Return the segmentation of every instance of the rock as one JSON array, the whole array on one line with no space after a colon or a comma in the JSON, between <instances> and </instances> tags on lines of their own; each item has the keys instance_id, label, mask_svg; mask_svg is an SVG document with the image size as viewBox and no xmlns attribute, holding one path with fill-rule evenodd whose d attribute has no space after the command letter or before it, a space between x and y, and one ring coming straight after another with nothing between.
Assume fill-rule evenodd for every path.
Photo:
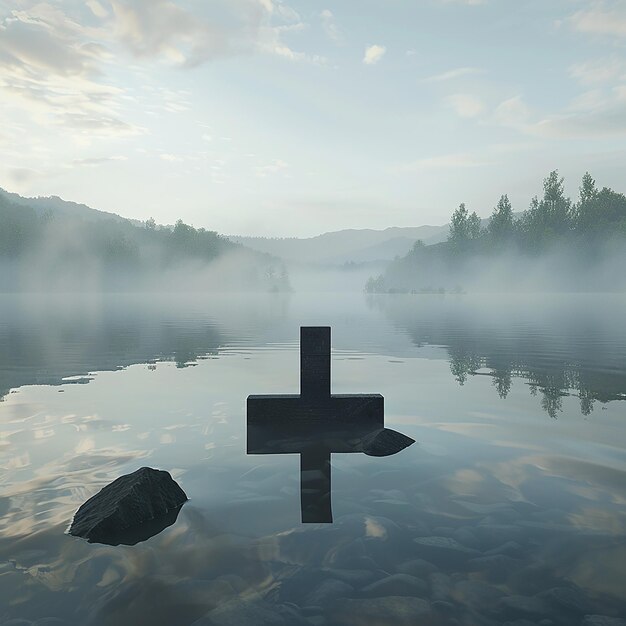
<instances>
[{"instance_id":1,"label":"rock","mask_svg":"<svg viewBox=\"0 0 626 626\"><path fill-rule=\"evenodd\" d=\"M353 596L354 592L354 588L350 585L337 579L324 580L313 592L307 596L303 603L304 606L326 606L329 602L340 598Z\"/></svg>"},{"instance_id":2,"label":"rock","mask_svg":"<svg viewBox=\"0 0 626 626\"><path fill-rule=\"evenodd\" d=\"M548 610L546 603L541 598L517 595L505 596L500 600L498 608L500 612L512 618L545 617Z\"/></svg>"},{"instance_id":3,"label":"rock","mask_svg":"<svg viewBox=\"0 0 626 626\"><path fill-rule=\"evenodd\" d=\"M257 626L307 626L311 623L303 617L295 608L285 605L272 605L257 596L244 600L240 598L236 598L222 604L194 622L191 626L240 626L246 624Z\"/></svg>"},{"instance_id":4,"label":"rock","mask_svg":"<svg viewBox=\"0 0 626 626\"><path fill-rule=\"evenodd\" d=\"M465 579L456 584L452 593L452 595L457 604L464 605L480 612L493 608L503 595L502 591L495 587L479 581Z\"/></svg>"},{"instance_id":5,"label":"rock","mask_svg":"<svg viewBox=\"0 0 626 626\"><path fill-rule=\"evenodd\" d=\"M122 544L133 545L156 534L174 522L180 508L188 498L184 492L167 471L162 471L144 467L132 473L120 477L105 487L81 506L76 513L69 531L71 535L82 537L89 541L114 545Z\"/></svg>"},{"instance_id":6,"label":"rock","mask_svg":"<svg viewBox=\"0 0 626 626\"><path fill-rule=\"evenodd\" d=\"M612 617L600 615L585 615L583 620L581 626L626 626L626 619Z\"/></svg>"},{"instance_id":7,"label":"rock","mask_svg":"<svg viewBox=\"0 0 626 626\"><path fill-rule=\"evenodd\" d=\"M449 599L451 590L451 584L450 577L441 573L434 573L429 576L431 588L431 597L433 601L446 601Z\"/></svg>"},{"instance_id":8,"label":"rock","mask_svg":"<svg viewBox=\"0 0 626 626\"><path fill-rule=\"evenodd\" d=\"M403 434L388 428L383 428L372 433L363 439L362 446L363 451L366 455L379 457L393 455L416 442L415 440Z\"/></svg>"},{"instance_id":9,"label":"rock","mask_svg":"<svg viewBox=\"0 0 626 626\"><path fill-rule=\"evenodd\" d=\"M542 592L536 595L544 600L553 607L558 614L566 614L576 613L582 615L592 613L595 607L591 601L586 597L582 591L566 587L556 587Z\"/></svg>"},{"instance_id":10,"label":"rock","mask_svg":"<svg viewBox=\"0 0 626 626\"><path fill-rule=\"evenodd\" d=\"M484 524L482 523L472 528L472 531L479 541L485 546L494 547L509 542L513 542L521 539L523 535L523 531L518 525L500 524Z\"/></svg>"},{"instance_id":11,"label":"rock","mask_svg":"<svg viewBox=\"0 0 626 626\"><path fill-rule=\"evenodd\" d=\"M398 572L408 574L420 578L426 578L428 575L437 571L436 566L429 562L423 559L414 559L400 564L396 568Z\"/></svg>"},{"instance_id":12,"label":"rock","mask_svg":"<svg viewBox=\"0 0 626 626\"><path fill-rule=\"evenodd\" d=\"M443 570L447 567L453 568L471 558L481 556L481 552L464 546L454 539L448 537L438 536L431 536L429 537L421 537L413 539L422 555L435 561Z\"/></svg>"},{"instance_id":13,"label":"rock","mask_svg":"<svg viewBox=\"0 0 626 626\"><path fill-rule=\"evenodd\" d=\"M325 568L321 570L327 576L344 582L358 589L375 581L386 575L384 572L380 571L345 569L339 569Z\"/></svg>"},{"instance_id":14,"label":"rock","mask_svg":"<svg viewBox=\"0 0 626 626\"><path fill-rule=\"evenodd\" d=\"M367 599L345 599L337 601L333 606L331 612L333 623L340 624L344 626L384 626L390 625L397 626L414 626L421 623L422 619L430 613L430 605L428 601L422 599L409 597L388 596L379 598Z\"/></svg>"},{"instance_id":15,"label":"rock","mask_svg":"<svg viewBox=\"0 0 626 626\"><path fill-rule=\"evenodd\" d=\"M473 549L479 549L479 543L476 537L472 531L466 527L462 527L454 531L451 536L464 546Z\"/></svg>"},{"instance_id":16,"label":"rock","mask_svg":"<svg viewBox=\"0 0 626 626\"><path fill-rule=\"evenodd\" d=\"M521 561L502 554L487 556L469 560L467 564L470 571L480 571L484 577L493 582L501 582L507 578L510 572L519 569Z\"/></svg>"},{"instance_id":17,"label":"rock","mask_svg":"<svg viewBox=\"0 0 626 626\"><path fill-rule=\"evenodd\" d=\"M423 581L413 576L406 574L395 574L382 579L363 588L361 593L366 597L393 596L405 596L422 597L428 593L428 585Z\"/></svg>"},{"instance_id":18,"label":"rock","mask_svg":"<svg viewBox=\"0 0 626 626\"><path fill-rule=\"evenodd\" d=\"M486 556L491 556L500 554L508 556L513 558L517 558L523 556L524 552L523 548L519 543L512 541L508 541L497 547L487 551L483 554Z\"/></svg>"}]
</instances>

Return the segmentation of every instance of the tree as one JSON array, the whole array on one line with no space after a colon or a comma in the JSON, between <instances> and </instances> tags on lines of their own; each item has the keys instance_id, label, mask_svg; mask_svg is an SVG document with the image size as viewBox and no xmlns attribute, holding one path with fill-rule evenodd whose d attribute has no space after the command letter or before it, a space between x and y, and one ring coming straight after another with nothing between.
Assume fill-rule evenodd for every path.
<instances>
[{"instance_id":1,"label":"tree","mask_svg":"<svg viewBox=\"0 0 626 626\"><path fill-rule=\"evenodd\" d=\"M481 221L476 212L472 212L467 219L467 229L468 239L477 240L481 235Z\"/></svg>"},{"instance_id":2,"label":"tree","mask_svg":"<svg viewBox=\"0 0 626 626\"><path fill-rule=\"evenodd\" d=\"M512 206L507 195L502 195L491 215L487 230L493 241L497 243L503 243L510 239L513 233L514 228L514 224Z\"/></svg>"},{"instance_id":3,"label":"tree","mask_svg":"<svg viewBox=\"0 0 626 626\"><path fill-rule=\"evenodd\" d=\"M596 183L588 171L583 176L581 185L579 188L579 205L583 205L595 199L598 195L598 191L596 187Z\"/></svg>"},{"instance_id":4,"label":"tree","mask_svg":"<svg viewBox=\"0 0 626 626\"><path fill-rule=\"evenodd\" d=\"M454 243L459 243L467 241L468 237L468 212L464 203L461 203L458 209L454 211L451 218L450 229L448 240Z\"/></svg>"}]
</instances>

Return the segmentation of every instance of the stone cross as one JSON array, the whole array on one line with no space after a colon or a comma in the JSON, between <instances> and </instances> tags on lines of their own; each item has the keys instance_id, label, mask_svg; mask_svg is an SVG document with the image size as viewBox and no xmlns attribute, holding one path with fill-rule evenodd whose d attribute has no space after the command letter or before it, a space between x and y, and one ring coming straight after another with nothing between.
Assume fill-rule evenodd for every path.
<instances>
[{"instance_id":1,"label":"stone cross","mask_svg":"<svg viewBox=\"0 0 626 626\"><path fill-rule=\"evenodd\" d=\"M297 395L250 395L247 400L248 454L301 454L301 501L302 519L303 523L332 522L330 453L350 453L361 452L376 456L392 454L412 444L414 440L384 428L384 397L379 394L331 395L330 360L330 327L302 327L300 356L301 368L301 393Z\"/></svg>"}]
</instances>

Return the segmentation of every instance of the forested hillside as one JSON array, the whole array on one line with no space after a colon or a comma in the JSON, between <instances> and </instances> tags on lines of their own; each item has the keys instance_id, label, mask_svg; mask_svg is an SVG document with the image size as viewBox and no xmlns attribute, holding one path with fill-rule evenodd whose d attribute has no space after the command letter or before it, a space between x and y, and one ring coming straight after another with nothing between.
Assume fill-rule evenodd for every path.
<instances>
[{"instance_id":1,"label":"forested hillside","mask_svg":"<svg viewBox=\"0 0 626 626\"><path fill-rule=\"evenodd\" d=\"M274 257L249 250L211 231L190 226L178 220L173 228L159 226L152 220L139 224L102 213L96 221L89 212L82 218L78 212L71 214L55 210L54 204L50 210L35 209L24 202L16 203L9 194L0 194L0 291L96 290L186 289L197 290L250 290L279 291L290 290L286 268Z\"/></svg>"},{"instance_id":2,"label":"forested hillside","mask_svg":"<svg viewBox=\"0 0 626 626\"><path fill-rule=\"evenodd\" d=\"M606 187L599 190L591 175L586 173L580 186L578 199L574 202L564 194L564 179L554 170L544 180L542 196L531 199L529 208L516 218L507 195L501 196L485 228L475 212L469 213L464 203L452 213L448 241L428 246L418 239L408 254L392 263L381 276L369 278L365 288L369 293L480 290L527 289L577 291L620 290L626 288L626 279L621 271L626 259L626 196Z\"/></svg>"}]
</instances>

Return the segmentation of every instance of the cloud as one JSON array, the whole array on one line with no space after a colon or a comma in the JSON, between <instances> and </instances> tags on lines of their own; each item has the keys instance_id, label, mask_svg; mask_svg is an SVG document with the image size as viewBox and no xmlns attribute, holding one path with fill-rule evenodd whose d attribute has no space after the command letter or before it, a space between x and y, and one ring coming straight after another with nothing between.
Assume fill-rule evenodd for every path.
<instances>
[{"instance_id":1,"label":"cloud","mask_svg":"<svg viewBox=\"0 0 626 626\"><path fill-rule=\"evenodd\" d=\"M117 39L138 59L153 59L162 60L174 66L190 68L209 61L232 56L260 52L274 55L297 61L301 60L324 63L323 57L295 51L281 39L285 33L303 30L305 26L297 12L285 3L268 0L220 0L210 3L204 3L193 13L168 0L111 0L114 16L114 27Z\"/></svg>"},{"instance_id":2,"label":"cloud","mask_svg":"<svg viewBox=\"0 0 626 626\"><path fill-rule=\"evenodd\" d=\"M405 165L400 169L403 171L412 171L430 169L438 169L471 168L489 165L489 163L470 154L466 153L453 153L455 154L442 155L420 159Z\"/></svg>"},{"instance_id":3,"label":"cloud","mask_svg":"<svg viewBox=\"0 0 626 626\"><path fill-rule=\"evenodd\" d=\"M575 31L591 34L619 37L626 37L626 4L621 0L611 2L606 2L600 1L594 2L591 8L577 12L569 18L568 22Z\"/></svg>"},{"instance_id":4,"label":"cloud","mask_svg":"<svg viewBox=\"0 0 626 626\"><path fill-rule=\"evenodd\" d=\"M523 129L527 126L531 113L529 108L524 102L521 96L517 96L505 100L497 106L494 112L494 118L497 123L501 125L514 128Z\"/></svg>"},{"instance_id":5,"label":"cloud","mask_svg":"<svg viewBox=\"0 0 626 626\"><path fill-rule=\"evenodd\" d=\"M608 90L599 89L586 92L571 100L568 106L561 112L537 118L519 96L504 101L496 109L493 116L495 122L532 136L554 139L597 139L608 138L626 134L626 86L617 86Z\"/></svg>"},{"instance_id":6,"label":"cloud","mask_svg":"<svg viewBox=\"0 0 626 626\"><path fill-rule=\"evenodd\" d=\"M468 94L454 94L445 99L446 104L452 108L459 117L466 118L474 118L481 114L484 110L484 105L478 97Z\"/></svg>"},{"instance_id":7,"label":"cloud","mask_svg":"<svg viewBox=\"0 0 626 626\"><path fill-rule=\"evenodd\" d=\"M581 138L591 139L598 138L609 138L621 135L626 135L626 87L621 86L613 89L602 98L597 93L586 101L579 99L574 101L568 111L539 121L531 126L529 130L535 134L552 138L560 138L564 139Z\"/></svg>"},{"instance_id":8,"label":"cloud","mask_svg":"<svg viewBox=\"0 0 626 626\"><path fill-rule=\"evenodd\" d=\"M165 0L111 0L117 37L136 58L148 58L161 57L175 65L194 66L208 59L235 53L237 26L230 34L204 19L200 19L172 2ZM261 18L261 8L259 4L258 24Z\"/></svg>"},{"instance_id":9,"label":"cloud","mask_svg":"<svg viewBox=\"0 0 626 626\"><path fill-rule=\"evenodd\" d=\"M587 85L611 82L615 80L626 80L626 60L616 56L598 59L572 65L569 69L569 75L583 85Z\"/></svg>"},{"instance_id":10,"label":"cloud","mask_svg":"<svg viewBox=\"0 0 626 626\"><path fill-rule=\"evenodd\" d=\"M107 85L104 81L100 65L108 56L108 49L97 39L103 35L97 27L87 26L83 27L54 6L40 2L29 9L14 11L0 19L0 90L4 105L29 116L32 123L50 129L51 125L70 127L82 134L126 136L140 133L142 130L120 119L122 89Z\"/></svg>"},{"instance_id":11,"label":"cloud","mask_svg":"<svg viewBox=\"0 0 626 626\"><path fill-rule=\"evenodd\" d=\"M343 37L335 21L333 13L329 9L325 9L320 13L320 17L324 31L329 38L336 43L340 43L343 41Z\"/></svg>"},{"instance_id":12,"label":"cloud","mask_svg":"<svg viewBox=\"0 0 626 626\"><path fill-rule=\"evenodd\" d=\"M95 157L79 159L72 160L72 165L93 167L96 166L111 162L122 161L127 161L127 156L115 155L117 156L103 157Z\"/></svg>"},{"instance_id":13,"label":"cloud","mask_svg":"<svg viewBox=\"0 0 626 626\"><path fill-rule=\"evenodd\" d=\"M480 68L472 67L462 67L444 72L424 79L424 82L429 82L434 83L452 80L466 76L484 74L485 70Z\"/></svg>"},{"instance_id":14,"label":"cloud","mask_svg":"<svg viewBox=\"0 0 626 626\"><path fill-rule=\"evenodd\" d=\"M289 166L284 160L276 159L271 162L267 164L260 166L254 168L256 175L261 178L265 178L269 175L280 173L285 171Z\"/></svg>"},{"instance_id":15,"label":"cloud","mask_svg":"<svg viewBox=\"0 0 626 626\"><path fill-rule=\"evenodd\" d=\"M374 44L366 48L365 53L363 59L363 63L368 65L372 65L378 63L383 56L385 55L386 51L386 47L381 45Z\"/></svg>"}]
</instances>

